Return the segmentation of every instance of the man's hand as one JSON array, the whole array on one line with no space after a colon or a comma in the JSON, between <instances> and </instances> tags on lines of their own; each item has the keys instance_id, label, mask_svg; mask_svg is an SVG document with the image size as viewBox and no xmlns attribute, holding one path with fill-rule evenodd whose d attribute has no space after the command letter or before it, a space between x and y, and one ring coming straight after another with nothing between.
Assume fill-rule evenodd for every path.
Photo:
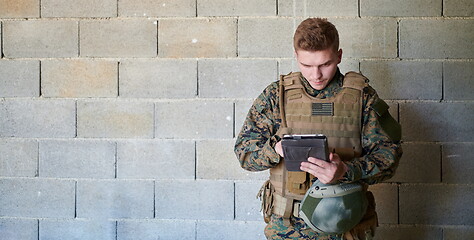
<instances>
[{"instance_id":1,"label":"man's hand","mask_svg":"<svg viewBox=\"0 0 474 240\"><path fill-rule=\"evenodd\" d=\"M281 141L278 141L275 145L275 147L274 148L277 153L282 157L284 157L282 146L282 145Z\"/></svg>"},{"instance_id":2,"label":"man's hand","mask_svg":"<svg viewBox=\"0 0 474 240\"><path fill-rule=\"evenodd\" d=\"M330 162L326 162L326 161L311 157L308 158L308 162L302 162L300 169L311 174L319 179L322 183L327 184L333 183L338 180L341 179L348 170L348 168L344 162L340 158L337 153L330 153Z\"/></svg>"}]
</instances>

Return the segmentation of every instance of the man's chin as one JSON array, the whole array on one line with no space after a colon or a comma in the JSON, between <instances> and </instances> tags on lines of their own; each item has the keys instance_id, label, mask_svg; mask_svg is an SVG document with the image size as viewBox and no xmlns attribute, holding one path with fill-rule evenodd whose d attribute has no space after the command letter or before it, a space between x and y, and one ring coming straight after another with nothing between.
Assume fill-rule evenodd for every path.
<instances>
[{"instance_id":1,"label":"man's chin","mask_svg":"<svg viewBox=\"0 0 474 240\"><path fill-rule=\"evenodd\" d=\"M313 88L317 90L321 90L325 88L327 84L326 83L325 81L318 83L314 82L310 82L310 84Z\"/></svg>"}]
</instances>

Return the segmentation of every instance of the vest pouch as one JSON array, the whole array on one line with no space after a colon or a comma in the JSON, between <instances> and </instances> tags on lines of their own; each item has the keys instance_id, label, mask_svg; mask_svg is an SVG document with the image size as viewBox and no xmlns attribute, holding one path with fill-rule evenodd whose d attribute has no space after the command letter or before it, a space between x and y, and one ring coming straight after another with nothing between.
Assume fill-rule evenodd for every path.
<instances>
[{"instance_id":1,"label":"vest pouch","mask_svg":"<svg viewBox=\"0 0 474 240\"><path fill-rule=\"evenodd\" d=\"M270 181L268 179L262 186L260 190L257 195L257 196L261 201L261 211L263 212L264 222L269 223L272 213L274 199L274 193L275 191Z\"/></svg>"},{"instance_id":2,"label":"vest pouch","mask_svg":"<svg viewBox=\"0 0 474 240\"><path fill-rule=\"evenodd\" d=\"M287 174L287 179L288 179L286 187L289 192L295 194L304 195L309 187L310 186L309 181L308 174L305 172L300 172L288 171Z\"/></svg>"}]
</instances>

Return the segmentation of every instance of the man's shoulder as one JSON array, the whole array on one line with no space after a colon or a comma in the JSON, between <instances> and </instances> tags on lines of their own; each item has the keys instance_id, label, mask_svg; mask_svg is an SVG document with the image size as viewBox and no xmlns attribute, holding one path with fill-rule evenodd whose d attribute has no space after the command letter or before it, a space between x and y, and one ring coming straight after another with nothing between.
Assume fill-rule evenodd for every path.
<instances>
[{"instance_id":1,"label":"man's shoulder","mask_svg":"<svg viewBox=\"0 0 474 240\"><path fill-rule=\"evenodd\" d=\"M266 97L270 97L277 96L279 91L279 81L275 81L271 83L270 83L262 92L260 96Z\"/></svg>"},{"instance_id":2,"label":"man's shoulder","mask_svg":"<svg viewBox=\"0 0 474 240\"><path fill-rule=\"evenodd\" d=\"M275 81L267 85L267 86L254 101L253 106L253 108L259 112L261 112L265 110L266 109L271 108L272 105L276 105L278 101L279 97L279 81Z\"/></svg>"}]
</instances>

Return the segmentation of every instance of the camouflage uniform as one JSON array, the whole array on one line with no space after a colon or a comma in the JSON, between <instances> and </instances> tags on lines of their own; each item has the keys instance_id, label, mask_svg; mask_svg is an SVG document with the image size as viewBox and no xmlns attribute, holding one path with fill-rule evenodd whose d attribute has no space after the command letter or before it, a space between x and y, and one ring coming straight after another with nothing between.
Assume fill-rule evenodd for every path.
<instances>
[{"instance_id":1,"label":"camouflage uniform","mask_svg":"<svg viewBox=\"0 0 474 240\"><path fill-rule=\"evenodd\" d=\"M235 152L243 169L251 171L262 171L276 166L280 161L280 155L273 150L275 145L281 138L276 135L281 123L279 104L279 82L273 82L260 94L251 107L235 144ZM400 143L392 141L382 128L375 112L370 106L379 98L374 89L369 86L364 89L363 98L362 129L362 146L363 150L362 157L345 162L349 169L340 181L345 182L361 181L370 184L378 183L393 176L399 160L402 154ZM341 236L319 234L306 227L302 219L291 216L292 226L284 226L282 218L274 214L265 230L266 235L268 239L341 239ZM329 84L322 90L314 90L303 77L303 84L307 93L314 97L323 99L331 97L341 91L344 77L338 70Z\"/></svg>"}]
</instances>

